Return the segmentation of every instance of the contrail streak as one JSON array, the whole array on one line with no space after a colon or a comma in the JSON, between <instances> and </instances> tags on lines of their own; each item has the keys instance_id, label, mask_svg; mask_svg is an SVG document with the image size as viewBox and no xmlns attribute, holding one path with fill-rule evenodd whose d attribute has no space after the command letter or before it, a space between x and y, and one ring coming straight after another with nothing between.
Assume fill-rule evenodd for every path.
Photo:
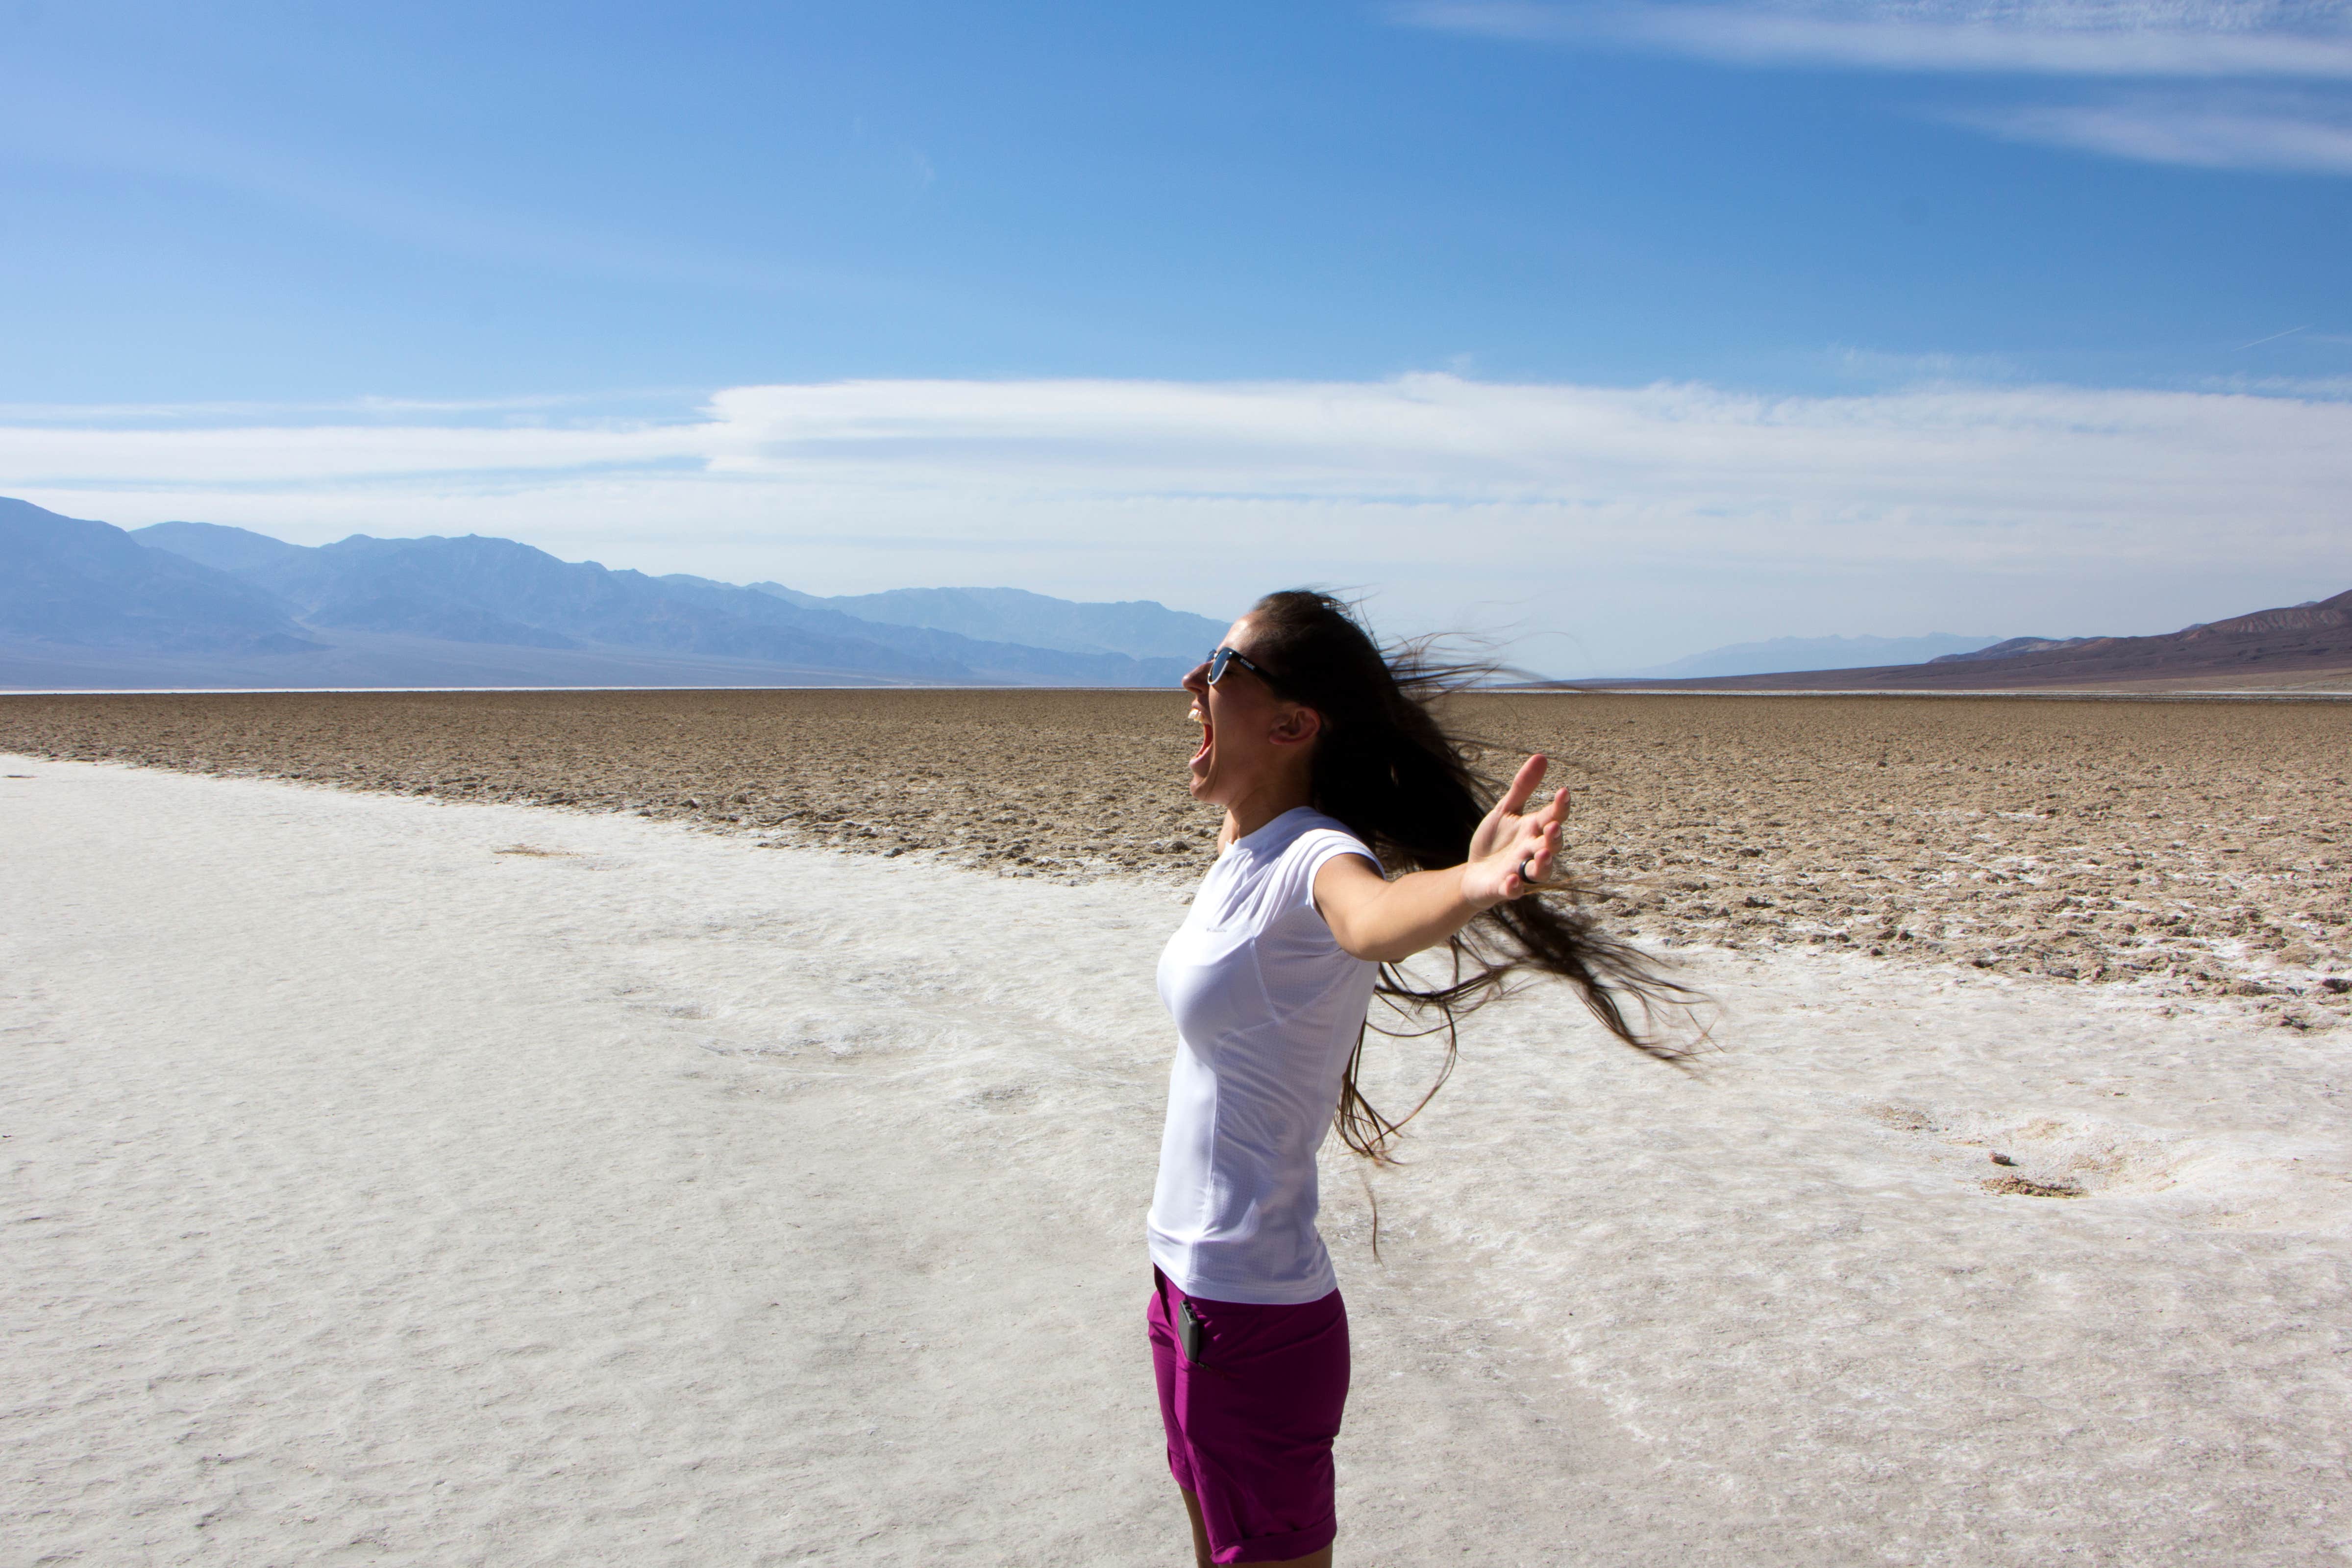
<instances>
[{"instance_id":1,"label":"contrail streak","mask_svg":"<svg viewBox=\"0 0 2352 1568\"><path fill-rule=\"evenodd\" d=\"M2239 352L2306 330L2309 324L2305 324L2259 339L2246 344L2241 345Z\"/></svg>"}]
</instances>

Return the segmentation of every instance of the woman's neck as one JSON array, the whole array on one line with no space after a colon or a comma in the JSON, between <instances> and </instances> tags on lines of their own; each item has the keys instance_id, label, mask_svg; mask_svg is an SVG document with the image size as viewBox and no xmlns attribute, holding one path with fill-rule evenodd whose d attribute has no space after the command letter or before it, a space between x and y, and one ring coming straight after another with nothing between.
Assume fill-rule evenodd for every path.
<instances>
[{"instance_id":1,"label":"woman's neck","mask_svg":"<svg viewBox=\"0 0 2352 1568\"><path fill-rule=\"evenodd\" d=\"M1271 785L1228 805L1220 839L1221 848L1240 841L1287 812L1311 804L1310 791L1305 780L1286 780L1279 784Z\"/></svg>"}]
</instances>

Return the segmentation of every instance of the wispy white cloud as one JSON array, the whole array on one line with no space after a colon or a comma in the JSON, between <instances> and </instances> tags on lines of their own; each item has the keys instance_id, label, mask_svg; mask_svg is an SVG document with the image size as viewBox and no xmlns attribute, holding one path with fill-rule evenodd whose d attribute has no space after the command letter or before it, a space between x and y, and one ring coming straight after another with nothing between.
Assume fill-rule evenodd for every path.
<instances>
[{"instance_id":1,"label":"wispy white cloud","mask_svg":"<svg viewBox=\"0 0 2352 1568\"><path fill-rule=\"evenodd\" d=\"M1818 65L1906 72L2042 74L2084 77L2352 79L2352 38L2339 5L1981 4L1557 5L1506 0L1430 0L1396 7L1394 18L1409 26L1528 41L1631 43L1734 63Z\"/></svg>"},{"instance_id":2,"label":"wispy white cloud","mask_svg":"<svg viewBox=\"0 0 2352 1568\"><path fill-rule=\"evenodd\" d=\"M2326 0L1929 0L1640 4L1568 6L1516 0L1417 0L1391 13L1401 25L1510 40L1649 49L1738 66L1832 68L1959 78L2000 75L2110 83L2136 79L2229 84L2228 98L2178 96L2169 100L1983 106L1933 112L1935 117L2016 141L2050 144L2145 162L2219 169L2352 174L2352 134L2339 85L2352 81L2352 3Z\"/></svg>"},{"instance_id":3,"label":"wispy white cloud","mask_svg":"<svg viewBox=\"0 0 2352 1568\"><path fill-rule=\"evenodd\" d=\"M2276 397L2286 397L2315 401L2352 402L2352 376L2287 376L2243 374L2207 378L2200 383L2200 389L2217 393Z\"/></svg>"},{"instance_id":4,"label":"wispy white cloud","mask_svg":"<svg viewBox=\"0 0 2352 1568\"><path fill-rule=\"evenodd\" d=\"M1833 344L1821 355L1819 363L1847 382L1914 384L1924 382L2013 383L2027 379L2020 363L2006 356L1990 353L1958 354L1944 353L1899 353L1853 345Z\"/></svg>"},{"instance_id":5,"label":"wispy white cloud","mask_svg":"<svg viewBox=\"0 0 2352 1568\"><path fill-rule=\"evenodd\" d=\"M373 395L331 400L203 400L132 403L0 403L0 424L97 426L122 425L163 427L228 427L272 423L311 426L362 420L369 423L403 424L456 418L470 423L543 422L547 418L593 406L610 411L617 405L649 405L683 409L699 405L705 395L698 391L655 388L637 391L532 395L475 398L405 398Z\"/></svg>"},{"instance_id":6,"label":"wispy white cloud","mask_svg":"<svg viewBox=\"0 0 2352 1568\"><path fill-rule=\"evenodd\" d=\"M1737 570L1750 583L1819 584L1864 574L1920 586L1970 574L2042 579L2206 581L2260 563L2347 563L2352 543L2352 405L2316 396L1937 384L1855 397L1774 398L1687 384L1633 388L1483 383L1429 374L1378 383L873 382L729 388L690 419L493 427L448 424L250 426L221 428L0 426L0 491L125 523L197 516L318 541L345 532L495 531L620 563L845 590L926 582L1004 582L1097 596L1152 596L1215 609L1270 583L1314 579L1379 586L1409 619L1440 623L1468 603L1522 602L1538 629L1562 618L1540 606L1610 591L1625 605L1695 573ZM1654 612L1627 612L1602 659L1699 645ZM1730 631L1807 630L1767 620L1743 588L1745 609L1680 612ZM1984 610L1968 624L1996 629L2017 620Z\"/></svg>"},{"instance_id":7,"label":"wispy white cloud","mask_svg":"<svg viewBox=\"0 0 2352 1568\"><path fill-rule=\"evenodd\" d=\"M1426 374L1375 383L1182 383L1139 381L876 381L737 387L715 393L692 418L541 420L524 426L431 421L58 426L0 426L0 483L264 488L674 467L698 479L872 484L885 490L992 487L1019 492L1170 497L1272 497L1475 504L1512 501L1585 505L1603 495L1745 492L1755 505L1880 492L1915 503L1992 485L2022 507L2053 475L1989 481L1979 472L1990 458L2127 486L2163 450L2195 454L2158 464L2171 486L2184 466L2238 450L2269 464L2304 434L2352 435L2344 409L2297 399L2146 391L1930 384L1895 392L1845 397L1765 397L1687 383L1631 388L1484 383ZM2352 442L2345 443L2327 472L2352 478ZM2212 483L2242 494L2243 475L2218 470Z\"/></svg>"},{"instance_id":8,"label":"wispy white cloud","mask_svg":"<svg viewBox=\"0 0 2352 1568\"><path fill-rule=\"evenodd\" d=\"M2306 109L2292 112L2249 110L2230 105L2129 101L2091 105L2030 105L1950 111L1945 118L1991 132L2006 139L2073 148L2142 162L2224 170L2277 170L2352 174L2352 123Z\"/></svg>"}]
</instances>

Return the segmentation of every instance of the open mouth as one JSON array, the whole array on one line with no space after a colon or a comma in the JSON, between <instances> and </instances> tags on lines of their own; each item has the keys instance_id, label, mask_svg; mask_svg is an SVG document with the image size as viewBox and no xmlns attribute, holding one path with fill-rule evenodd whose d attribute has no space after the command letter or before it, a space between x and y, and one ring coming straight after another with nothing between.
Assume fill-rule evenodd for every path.
<instances>
[{"instance_id":1,"label":"open mouth","mask_svg":"<svg viewBox=\"0 0 2352 1568\"><path fill-rule=\"evenodd\" d=\"M1191 760L1191 764L1196 768L1209 756L1213 739L1213 726L1200 708L1195 706L1190 717L1202 727L1202 736L1200 747Z\"/></svg>"}]
</instances>

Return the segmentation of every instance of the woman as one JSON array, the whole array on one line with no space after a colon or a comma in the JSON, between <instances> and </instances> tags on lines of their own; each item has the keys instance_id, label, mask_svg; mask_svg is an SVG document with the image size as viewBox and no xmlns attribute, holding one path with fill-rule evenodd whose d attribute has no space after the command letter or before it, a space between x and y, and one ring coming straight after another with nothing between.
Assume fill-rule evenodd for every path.
<instances>
[{"instance_id":1,"label":"woman","mask_svg":"<svg viewBox=\"0 0 2352 1568\"><path fill-rule=\"evenodd\" d=\"M1198 1563L1329 1563L1335 1528L1331 1451L1348 1390L1347 1315L1317 1228L1317 1151L1334 1121L1352 1150L1380 1161L1399 1129L1361 1100L1354 1075L1374 994L1406 1012L1433 1012L1450 1036L1454 1018L1528 970L1566 977L1612 1033L1654 1056L1678 1054L1639 1037L1620 1008L1621 994L1649 1005L1680 996L1626 947L1537 896L1558 858L1566 791L1528 810L1548 764L1532 755L1489 810L1462 752L1423 704L1444 678L1408 652L1391 663L1340 602L1317 592L1272 594L1232 626L1223 646L1184 679L1202 741L1190 765L1190 794L1225 809L1219 857L1159 964L1159 988L1180 1029L1159 1175L1148 1227L1156 1289L1147 1315L1172 1474L1184 1496ZM1453 947L1454 981L1418 991L1391 966L1439 944Z\"/></svg>"}]
</instances>

